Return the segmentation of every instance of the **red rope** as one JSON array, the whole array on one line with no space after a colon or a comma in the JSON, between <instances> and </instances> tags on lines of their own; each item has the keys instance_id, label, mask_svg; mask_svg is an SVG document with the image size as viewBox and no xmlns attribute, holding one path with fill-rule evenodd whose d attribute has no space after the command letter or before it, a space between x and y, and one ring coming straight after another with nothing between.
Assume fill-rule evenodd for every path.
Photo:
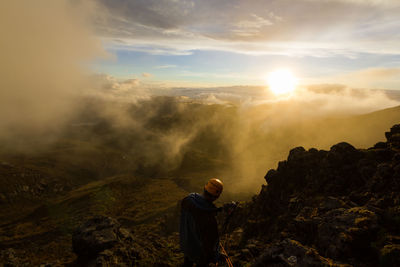
<instances>
[{"instance_id":1,"label":"red rope","mask_svg":"<svg viewBox=\"0 0 400 267\"><path fill-rule=\"evenodd\" d=\"M221 243L220 246L222 251L226 256L225 258L228 265L228 267L233 267L233 265L226 251L222 245Z\"/></svg>"}]
</instances>

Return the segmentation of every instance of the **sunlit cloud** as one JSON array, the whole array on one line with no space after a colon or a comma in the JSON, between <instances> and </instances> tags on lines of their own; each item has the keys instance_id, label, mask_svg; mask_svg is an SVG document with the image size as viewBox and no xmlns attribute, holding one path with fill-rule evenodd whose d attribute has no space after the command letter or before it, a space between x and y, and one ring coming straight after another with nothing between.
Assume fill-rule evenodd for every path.
<instances>
[{"instance_id":1,"label":"sunlit cloud","mask_svg":"<svg viewBox=\"0 0 400 267\"><path fill-rule=\"evenodd\" d=\"M390 89L397 88L400 84L400 68L369 68L367 69L363 69L329 77L325 77L323 78L326 82L339 83L345 84L352 87L365 88L392 88Z\"/></svg>"},{"instance_id":2,"label":"sunlit cloud","mask_svg":"<svg viewBox=\"0 0 400 267\"><path fill-rule=\"evenodd\" d=\"M293 109L299 109L299 116L305 115L309 117L323 116L331 114L360 114L390 107L398 106L400 103L400 92L393 98L385 90L358 89L352 88L342 84L316 84L299 87L289 95L279 95L273 93L269 90L267 85L263 86L196 87L166 87L162 84L146 83L135 79L119 80L109 75L98 75L93 77L92 85L97 84L94 94L101 92L102 97L110 97L114 99L119 99L124 102L129 101L135 101L139 99L148 98L152 96L163 96L186 97L193 100L197 100L207 104L219 104L248 106L269 105L288 105L289 109L287 112L292 112ZM286 112L282 107L281 113Z\"/></svg>"},{"instance_id":3,"label":"sunlit cloud","mask_svg":"<svg viewBox=\"0 0 400 267\"><path fill-rule=\"evenodd\" d=\"M170 65L161 65L153 67L156 69L162 69L175 68L178 66L176 65L168 64Z\"/></svg>"},{"instance_id":4,"label":"sunlit cloud","mask_svg":"<svg viewBox=\"0 0 400 267\"><path fill-rule=\"evenodd\" d=\"M353 3L361 5L375 5L394 6L399 6L400 4L397 0L323 0L322 1L329 2L340 2L349 3ZM322 0L312 0L313 1L320 1Z\"/></svg>"},{"instance_id":5,"label":"sunlit cloud","mask_svg":"<svg viewBox=\"0 0 400 267\"><path fill-rule=\"evenodd\" d=\"M147 78L154 76L153 75L149 73L148 73L145 72L141 74L142 77Z\"/></svg>"},{"instance_id":6,"label":"sunlit cloud","mask_svg":"<svg viewBox=\"0 0 400 267\"><path fill-rule=\"evenodd\" d=\"M140 81L137 79L130 79L126 80L121 84L131 86L135 86L139 85Z\"/></svg>"},{"instance_id":7,"label":"sunlit cloud","mask_svg":"<svg viewBox=\"0 0 400 267\"><path fill-rule=\"evenodd\" d=\"M232 32L240 36L246 36L250 37L251 36L255 36L261 33L261 28L265 27L266 26L270 26L274 24L271 20L260 17L255 14L250 14L250 18L248 20L244 20L240 21L236 24L234 29L232 29Z\"/></svg>"}]
</instances>

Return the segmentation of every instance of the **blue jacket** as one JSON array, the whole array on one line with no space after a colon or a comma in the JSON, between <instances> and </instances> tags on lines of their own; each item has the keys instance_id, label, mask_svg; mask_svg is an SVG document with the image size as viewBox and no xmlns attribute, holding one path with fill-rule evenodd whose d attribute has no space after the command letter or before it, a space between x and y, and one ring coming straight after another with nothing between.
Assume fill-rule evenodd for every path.
<instances>
[{"instance_id":1,"label":"blue jacket","mask_svg":"<svg viewBox=\"0 0 400 267\"><path fill-rule=\"evenodd\" d=\"M180 230L180 246L186 257L198 264L205 264L217 261L219 253L219 241L218 228L215 216L218 209L217 209L213 203L208 201L201 195L197 193L191 193L182 200L181 207Z\"/></svg>"}]
</instances>

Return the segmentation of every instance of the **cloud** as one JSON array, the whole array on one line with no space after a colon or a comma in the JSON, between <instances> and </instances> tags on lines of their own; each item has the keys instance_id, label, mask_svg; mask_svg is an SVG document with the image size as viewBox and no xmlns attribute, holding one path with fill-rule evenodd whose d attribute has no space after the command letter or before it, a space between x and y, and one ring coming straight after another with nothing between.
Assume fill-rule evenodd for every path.
<instances>
[{"instance_id":1,"label":"cloud","mask_svg":"<svg viewBox=\"0 0 400 267\"><path fill-rule=\"evenodd\" d=\"M306 106L314 107L308 111L312 113L316 112L316 114L340 114L344 115L351 114L362 114L400 105L400 101L390 98L384 90L356 89L338 84L325 84L321 85L314 85L306 87L305 90L299 90L293 98L295 102L298 101Z\"/></svg>"},{"instance_id":2,"label":"cloud","mask_svg":"<svg viewBox=\"0 0 400 267\"><path fill-rule=\"evenodd\" d=\"M250 14L251 19L239 21L235 26L235 28L231 31L234 33L240 36L253 36L257 35L261 33L261 29L266 26L270 26L273 25L273 21L272 23L271 20L260 17L255 14Z\"/></svg>"},{"instance_id":3,"label":"cloud","mask_svg":"<svg viewBox=\"0 0 400 267\"><path fill-rule=\"evenodd\" d=\"M127 79L129 80L125 80L122 84L131 86L135 86L139 85L140 81L137 79Z\"/></svg>"},{"instance_id":4,"label":"cloud","mask_svg":"<svg viewBox=\"0 0 400 267\"><path fill-rule=\"evenodd\" d=\"M168 65L161 65L153 67L156 69L162 69L175 68L178 66L170 64Z\"/></svg>"},{"instance_id":5,"label":"cloud","mask_svg":"<svg viewBox=\"0 0 400 267\"><path fill-rule=\"evenodd\" d=\"M153 75L149 73L142 73L142 77L147 78L154 76Z\"/></svg>"},{"instance_id":6,"label":"cloud","mask_svg":"<svg viewBox=\"0 0 400 267\"><path fill-rule=\"evenodd\" d=\"M198 87L192 88L188 85L175 88L162 83L144 82L137 79L120 80L108 75L96 75L90 84L95 85L94 95L101 94L103 98L113 98L125 102L136 102L141 99L148 99L154 96L166 96L181 97L209 104L219 104L249 106L255 106L259 105L285 103L299 109L303 113L310 117L319 116L323 116L331 114L360 114L395 106L400 104L399 99L400 93L396 95L394 91L389 94L384 90L368 89L357 87L356 88L343 84L338 83L314 84L299 86L293 94L284 96L276 96L269 90L267 86L241 86L219 87ZM359 73L361 79L363 76L377 77L397 77L398 69L369 69ZM185 73L185 75L199 75L200 78L204 74L195 73ZM235 76L232 74L227 76L232 80ZM354 76L350 79L355 79Z\"/></svg>"},{"instance_id":7,"label":"cloud","mask_svg":"<svg viewBox=\"0 0 400 267\"><path fill-rule=\"evenodd\" d=\"M177 88L166 87L165 85L152 83L146 84L135 79L131 79L119 81L112 76L104 75L100 75L93 78L98 81L94 94L98 95L100 91L103 98L109 98L118 99L124 102L136 102L141 99L148 99L154 96L162 96L183 97L183 99L189 99L208 104L215 104L238 105L245 107L264 105L285 105L291 108L287 111L292 113L293 109L298 110L298 116L314 117L325 116L331 114L361 114L399 105L398 97L400 93L395 97L387 94L385 90L358 89L352 88L342 84L316 84L299 87L293 94L285 96L277 96L270 92L266 86L244 86L196 88L185 87ZM283 114L286 112L283 108L280 112ZM275 116L279 117L278 112ZM94 81L90 84L96 84Z\"/></svg>"},{"instance_id":8,"label":"cloud","mask_svg":"<svg viewBox=\"0 0 400 267\"><path fill-rule=\"evenodd\" d=\"M360 5L383 6L389 6L391 7L400 5L398 1L396 0L323 0L321 1L329 2L340 2L356 4ZM314 1L319 1L321 0L311 0Z\"/></svg>"},{"instance_id":9,"label":"cloud","mask_svg":"<svg viewBox=\"0 0 400 267\"><path fill-rule=\"evenodd\" d=\"M141 52L147 53L153 55L172 55L183 56L192 54L192 46L183 47L182 45L178 47L172 43L166 44L162 46L153 41L141 40L127 39L123 39L115 37L116 38L102 38L104 43L105 48L111 51L116 51L121 50Z\"/></svg>"},{"instance_id":10,"label":"cloud","mask_svg":"<svg viewBox=\"0 0 400 267\"><path fill-rule=\"evenodd\" d=\"M90 80L89 85L93 87L94 90L109 91L114 91L131 89L140 85L140 80L138 79L133 79L119 80L116 78L110 75L104 74L96 74L98 75L93 75Z\"/></svg>"},{"instance_id":11,"label":"cloud","mask_svg":"<svg viewBox=\"0 0 400 267\"><path fill-rule=\"evenodd\" d=\"M363 77L363 79L388 79L395 78L399 79L400 73L400 68L369 68L371 69L366 69L355 72L351 74L349 74L353 77L357 75Z\"/></svg>"},{"instance_id":12,"label":"cloud","mask_svg":"<svg viewBox=\"0 0 400 267\"><path fill-rule=\"evenodd\" d=\"M166 0L130 1L117 0L113 1L99 0L104 11L97 14L101 19L96 20L97 32L113 49L128 49L155 54L186 55L197 49L210 50L219 50L250 54L280 54L300 56L308 55L315 56L356 55L360 53L395 54L400 52L400 38L398 34L400 3L396 1L372 0L368 1L346 0L317 1L313 0L272 0L267 2L258 0L240 1L175 1L171 2ZM123 40L125 44L115 42L115 40Z\"/></svg>"},{"instance_id":13,"label":"cloud","mask_svg":"<svg viewBox=\"0 0 400 267\"><path fill-rule=\"evenodd\" d=\"M104 74L96 74L88 77L86 81L86 85L87 89L82 93L80 97L83 98L87 97L97 99L97 98L106 101L125 103L136 103L141 100L148 99L157 92L162 89L154 89L154 85L145 84L138 79L135 78L131 79L118 79L110 75Z\"/></svg>"},{"instance_id":14,"label":"cloud","mask_svg":"<svg viewBox=\"0 0 400 267\"><path fill-rule=\"evenodd\" d=\"M336 75L331 77L327 77L325 80L329 81L333 81L347 84L348 86L361 88L365 87L372 88L390 88L397 89L400 82L400 68L367 68L369 69L364 69L339 75Z\"/></svg>"},{"instance_id":15,"label":"cloud","mask_svg":"<svg viewBox=\"0 0 400 267\"><path fill-rule=\"evenodd\" d=\"M95 58L105 55L99 41L93 37L90 26L87 21L91 11L91 5L86 1L85 3L71 2L64 0L57 1L45 0L37 1L18 0L14 1L0 1L0 40L2 44L0 50L1 65L0 70L0 141L11 146L26 142L36 143L36 136L42 141L51 140L55 132L60 131L64 123L74 110L73 106L83 87L82 83L84 70L83 64Z\"/></svg>"}]
</instances>

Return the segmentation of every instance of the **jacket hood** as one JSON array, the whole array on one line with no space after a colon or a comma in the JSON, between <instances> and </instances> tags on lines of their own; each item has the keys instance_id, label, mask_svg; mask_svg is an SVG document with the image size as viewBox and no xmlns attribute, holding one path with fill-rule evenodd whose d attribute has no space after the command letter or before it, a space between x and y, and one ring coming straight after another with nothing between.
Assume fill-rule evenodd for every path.
<instances>
[{"instance_id":1,"label":"jacket hood","mask_svg":"<svg viewBox=\"0 0 400 267\"><path fill-rule=\"evenodd\" d=\"M192 193L188 196L194 204L195 205L200 209L206 210L209 211L216 211L217 209L215 205L213 203L206 200L203 195L196 193Z\"/></svg>"}]
</instances>

